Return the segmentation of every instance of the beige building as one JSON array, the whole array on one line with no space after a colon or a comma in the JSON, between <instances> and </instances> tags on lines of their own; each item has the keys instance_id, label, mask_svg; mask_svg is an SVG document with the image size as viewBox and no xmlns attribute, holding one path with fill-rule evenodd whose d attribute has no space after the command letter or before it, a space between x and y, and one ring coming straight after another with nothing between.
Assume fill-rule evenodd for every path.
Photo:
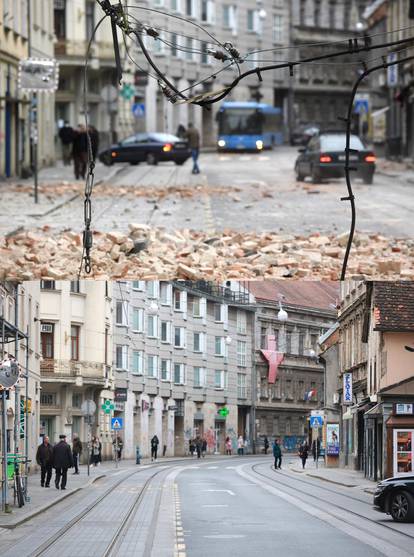
<instances>
[{"instance_id":1,"label":"beige building","mask_svg":"<svg viewBox=\"0 0 414 557\"><path fill-rule=\"evenodd\" d=\"M111 360L112 342L111 284L104 281L75 281L69 282L41 281L41 304L40 308L42 361L41 366L41 408L40 435L49 435L52 442L58 441L59 434L65 433L70 440L73 434L77 432L84 443L88 437L88 429L81 408L84 400L94 400L97 409L93 419L91 434L99 434L103 447L103 455L108 457L111 453L110 417L101 410L105 400L113 400L113 384Z\"/></svg>"}]
</instances>

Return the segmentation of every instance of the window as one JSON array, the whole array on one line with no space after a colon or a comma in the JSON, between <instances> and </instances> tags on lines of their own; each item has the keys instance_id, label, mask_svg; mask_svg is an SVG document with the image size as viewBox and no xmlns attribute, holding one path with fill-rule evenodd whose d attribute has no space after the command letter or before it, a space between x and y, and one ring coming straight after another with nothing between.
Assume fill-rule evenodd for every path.
<instances>
[{"instance_id":1,"label":"window","mask_svg":"<svg viewBox=\"0 0 414 557\"><path fill-rule=\"evenodd\" d=\"M187 300L186 296L186 292L179 290L175 290L174 293L174 309L177 311L185 312L186 310L186 300Z\"/></svg>"},{"instance_id":2,"label":"window","mask_svg":"<svg viewBox=\"0 0 414 557\"><path fill-rule=\"evenodd\" d=\"M58 40L64 40L66 37L66 0L54 0L54 28L55 34Z\"/></svg>"},{"instance_id":3,"label":"window","mask_svg":"<svg viewBox=\"0 0 414 557\"><path fill-rule=\"evenodd\" d=\"M81 408L82 402L82 393L72 393L72 408Z\"/></svg>"},{"instance_id":4,"label":"window","mask_svg":"<svg viewBox=\"0 0 414 557\"><path fill-rule=\"evenodd\" d=\"M90 0L86 2L85 16L86 26L86 41L90 41L93 36L93 33L95 25L95 2Z\"/></svg>"},{"instance_id":5,"label":"window","mask_svg":"<svg viewBox=\"0 0 414 557\"><path fill-rule=\"evenodd\" d=\"M133 308L132 315L132 331L135 332L143 332L144 328L144 310L139 308Z\"/></svg>"},{"instance_id":6,"label":"window","mask_svg":"<svg viewBox=\"0 0 414 557\"><path fill-rule=\"evenodd\" d=\"M204 64L208 64L209 60L208 49L208 45L206 42L202 42L201 45L201 63Z\"/></svg>"},{"instance_id":7,"label":"window","mask_svg":"<svg viewBox=\"0 0 414 557\"><path fill-rule=\"evenodd\" d=\"M201 308L200 303L201 299L197 297L194 297L193 300L193 316L196 317L201 317ZM204 44L206 44L205 42Z\"/></svg>"},{"instance_id":8,"label":"window","mask_svg":"<svg viewBox=\"0 0 414 557\"><path fill-rule=\"evenodd\" d=\"M128 326L128 302L126 301L116 301L116 325L124 326Z\"/></svg>"},{"instance_id":9,"label":"window","mask_svg":"<svg viewBox=\"0 0 414 557\"><path fill-rule=\"evenodd\" d=\"M55 281L51 280L41 280L40 285L41 289L44 290L55 290L56 288L56 286Z\"/></svg>"},{"instance_id":10,"label":"window","mask_svg":"<svg viewBox=\"0 0 414 557\"><path fill-rule=\"evenodd\" d=\"M225 354L225 341L224 337L216 336L215 339L215 355L218 356L224 356Z\"/></svg>"},{"instance_id":11,"label":"window","mask_svg":"<svg viewBox=\"0 0 414 557\"><path fill-rule=\"evenodd\" d=\"M185 10L186 15L191 17L195 17L196 13L196 9L195 2L197 0L185 0Z\"/></svg>"},{"instance_id":12,"label":"window","mask_svg":"<svg viewBox=\"0 0 414 557\"><path fill-rule=\"evenodd\" d=\"M286 333L286 352L287 354L291 354L292 352L292 332L291 330L287 330Z\"/></svg>"},{"instance_id":13,"label":"window","mask_svg":"<svg viewBox=\"0 0 414 557\"><path fill-rule=\"evenodd\" d=\"M148 315L147 318L147 336L153 338L158 338L158 316L152 315Z\"/></svg>"},{"instance_id":14,"label":"window","mask_svg":"<svg viewBox=\"0 0 414 557\"><path fill-rule=\"evenodd\" d=\"M177 34L173 33L172 35L171 33L171 44L170 49L171 47L171 55L175 57L178 57L178 48L177 50L178 39Z\"/></svg>"},{"instance_id":15,"label":"window","mask_svg":"<svg viewBox=\"0 0 414 557\"><path fill-rule=\"evenodd\" d=\"M252 10L250 9L248 10L247 11L247 30L250 32L254 32L257 30L256 27L256 10Z\"/></svg>"},{"instance_id":16,"label":"window","mask_svg":"<svg viewBox=\"0 0 414 557\"><path fill-rule=\"evenodd\" d=\"M203 353L205 350L205 334L200 332L194 332L193 335L193 348L194 352Z\"/></svg>"},{"instance_id":17,"label":"window","mask_svg":"<svg viewBox=\"0 0 414 557\"><path fill-rule=\"evenodd\" d=\"M42 357L45 359L54 359L54 324L50 323L46 323L42 322L41 327L42 331L41 333L41 337Z\"/></svg>"},{"instance_id":18,"label":"window","mask_svg":"<svg viewBox=\"0 0 414 557\"><path fill-rule=\"evenodd\" d=\"M315 382L311 382L311 390L315 392L315 394L313 395L311 400L316 401L318 400L318 391Z\"/></svg>"},{"instance_id":19,"label":"window","mask_svg":"<svg viewBox=\"0 0 414 557\"><path fill-rule=\"evenodd\" d=\"M186 330L182 327L174 327L174 347L179 348L185 348L186 342L185 343L186 334Z\"/></svg>"},{"instance_id":20,"label":"window","mask_svg":"<svg viewBox=\"0 0 414 557\"><path fill-rule=\"evenodd\" d=\"M145 281L141 281L137 280L139 281L132 281L132 289L136 291L143 291L145 288Z\"/></svg>"},{"instance_id":21,"label":"window","mask_svg":"<svg viewBox=\"0 0 414 557\"><path fill-rule=\"evenodd\" d=\"M306 0L300 0L300 25L304 26L305 24L306 26Z\"/></svg>"},{"instance_id":22,"label":"window","mask_svg":"<svg viewBox=\"0 0 414 557\"><path fill-rule=\"evenodd\" d=\"M246 334L247 330L247 316L246 312L239 310L237 312L237 333L242 334Z\"/></svg>"},{"instance_id":23,"label":"window","mask_svg":"<svg viewBox=\"0 0 414 557\"><path fill-rule=\"evenodd\" d=\"M128 346L126 345L116 345L116 369L121 370L127 370L128 368Z\"/></svg>"},{"instance_id":24,"label":"window","mask_svg":"<svg viewBox=\"0 0 414 557\"><path fill-rule=\"evenodd\" d=\"M175 363L174 366L174 383L179 385L183 385L185 382L185 368L184 364L180 363Z\"/></svg>"},{"instance_id":25,"label":"window","mask_svg":"<svg viewBox=\"0 0 414 557\"><path fill-rule=\"evenodd\" d=\"M79 360L79 343L80 327L76 325L71 325L71 360Z\"/></svg>"},{"instance_id":26,"label":"window","mask_svg":"<svg viewBox=\"0 0 414 557\"><path fill-rule=\"evenodd\" d=\"M171 360L165 359L161 359L161 380L164 381L171 381Z\"/></svg>"},{"instance_id":27,"label":"window","mask_svg":"<svg viewBox=\"0 0 414 557\"><path fill-rule=\"evenodd\" d=\"M246 388L246 376L247 375L238 373L237 376L237 380L238 398L245 398L247 397Z\"/></svg>"},{"instance_id":28,"label":"window","mask_svg":"<svg viewBox=\"0 0 414 557\"><path fill-rule=\"evenodd\" d=\"M267 328L265 327L261 327L260 342L260 348L263 349L267 349Z\"/></svg>"},{"instance_id":29,"label":"window","mask_svg":"<svg viewBox=\"0 0 414 557\"><path fill-rule=\"evenodd\" d=\"M155 299L159 297L159 282L157 281L148 281L147 284L147 294L149 298L151 298Z\"/></svg>"},{"instance_id":30,"label":"window","mask_svg":"<svg viewBox=\"0 0 414 557\"><path fill-rule=\"evenodd\" d=\"M276 43L283 43L284 34L283 31L283 16L281 15L274 15L273 18L273 42Z\"/></svg>"},{"instance_id":31,"label":"window","mask_svg":"<svg viewBox=\"0 0 414 557\"><path fill-rule=\"evenodd\" d=\"M161 324L161 341L167 343L171 343L171 322L166 321L162 321Z\"/></svg>"},{"instance_id":32,"label":"window","mask_svg":"<svg viewBox=\"0 0 414 557\"><path fill-rule=\"evenodd\" d=\"M191 37L187 37L186 40L186 59L191 61L192 59L193 61L193 40Z\"/></svg>"},{"instance_id":33,"label":"window","mask_svg":"<svg viewBox=\"0 0 414 557\"><path fill-rule=\"evenodd\" d=\"M160 285L160 302L162 305L171 306L172 296L172 285L169 284L163 281Z\"/></svg>"},{"instance_id":34,"label":"window","mask_svg":"<svg viewBox=\"0 0 414 557\"><path fill-rule=\"evenodd\" d=\"M242 341L237 341L237 365L240 366L245 367L246 365L246 342Z\"/></svg>"},{"instance_id":35,"label":"window","mask_svg":"<svg viewBox=\"0 0 414 557\"><path fill-rule=\"evenodd\" d=\"M292 380L286 380L285 383L285 398L287 399L291 399L293 398L292 387Z\"/></svg>"},{"instance_id":36,"label":"window","mask_svg":"<svg viewBox=\"0 0 414 557\"><path fill-rule=\"evenodd\" d=\"M321 25L321 0L315 0L314 7L314 24L316 27L320 27Z\"/></svg>"},{"instance_id":37,"label":"window","mask_svg":"<svg viewBox=\"0 0 414 557\"><path fill-rule=\"evenodd\" d=\"M215 370L214 381L214 385L215 389L226 389L227 387L227 374L225 371L221 370Z\"/></svg>"},{"instance_id":38,"label":"window","mask_svg":"<svg viewBox=\"0 0 414 557\"><path fill-rule=\"evenodd\" d=\"M132 356L131 369L132 373L136 375L142 375L143 373L143 352L138 350L133 350L132 352Z\"/></svg>"},{"instance_id":39,"label":"window","mask_svg":"<svg viewBox=\"0 0 414 557\"><path fill-rule=\"evenodd\" d=\"M171 0L171 10L178 12L180 11L180 0Z\"/></svg>"},{"instance_id":40,"label":"window","mask_svg":"<svg viewBox=\"0 0 414 557\"><path fill-rule=\"evenodd\" d=\"M223 320L223 316L222 307L224 307L220 304L214 304L214 318L216 322L222 322Z\"/></svg>"},{"instance_id":41,"label":"window","mask_svg":"<svg viewBox=\"0 0 414 557\"><path fill-rule=\"evenodd\" d=\"M201 0L201 18L202 22L207 23L214 23L214 4L213 0Z\"/></svg>"},{"instance_id":42,"label":"window","mask_svg":"<svg viewBox=\"0 0 414 557\"><path fill-rule=\"evenodd\" d=\"M299 331L299 340L298 353L299 355L303 355L304 353L304 344L305 332L303 331Z\"/></svg>"},{"instance_id":43,"label":"window","mask_svg":"<svg viewBox=\"0 0 414 557\"><path fill-rule=\"evenodd\" d=\"M204 387L206 382L206 372L205 368L199 367L198 368L197 366L193 368L193 379L194 387Z\"/></svg>"},{"instance_id":44,"label":"window","mask_svg":"<svg viewBox=\"0 0 414 557\"><path fill-rule=\"evenodd\" d=\"M147 375L150 377L154 377L155 379L158 375L158 356L152 355L148 355L147 358Z\"/></svg>"},{"instance_id":45,"label":"window","mask_svg":"<svg viewBox=\"0 0 414 557\"><path fill-rule=\"evenodd\" d=\"M57 404L57 397L56 393L51 393L41 391L40 400L41 405L50 406L56 406Z\"/></svg>"},{"instance_id":46,"label":"window","mask_svg":"<svg viewBox=\"0 0 414 557\"><path fill-rule=\"evenodd\" d=\"M71 293L80 293L80 281L76 280L77 281L71 281L70 285L70 289Z\"/></svg>"},{"instance_id":47,"label":"window","mask_svg":"<svg viewBox=\"0 0 414 557\"><path fill-rule=\"evenodd\" d=\"M329 5L329 25L332 30L336 28L336 16L335 18L336 12L336 4L334 0L330 0Z\"/></svg>"}]
</instances>

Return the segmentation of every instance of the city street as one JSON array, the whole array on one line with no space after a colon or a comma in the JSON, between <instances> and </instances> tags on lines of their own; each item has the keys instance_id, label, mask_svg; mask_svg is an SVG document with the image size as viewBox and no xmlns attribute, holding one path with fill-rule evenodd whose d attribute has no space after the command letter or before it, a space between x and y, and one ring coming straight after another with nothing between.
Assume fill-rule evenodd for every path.
<instances>
[{"instance_id":1,"label":"city street","mask_svg":"<svg viewBox=\"0 0 414 557\"><path fill-rule=\"evenodd\" d=\"M97 177L100 181L95 189L93 199L93 227L102 232L116 230L128 233L128 224L132 222L146 223L172 231L185 228L210 232L228 229L245 232L273 231L288 234L337 234L348 230L350 219L349 203L339 201L346 193L345 179L336 179L315 185L308 182L296 182L294 170L297 149L292 147L280 147L262 154L208 152L201 155L201 175L193 177L189 161L182 167L167 162L157 166L120 164L112 167L98 166ZM20 225L31 228L47 225L58 231L70 226L79 232L83 225L83 184L74 182L71 168L61 166L54 169L46 169L40 175L40 205L33 204L31 181L18 182L24 185L19 187L5 183L1 184L3 204L0 213L0 229L3 234L10 233ZM364 185L358 178L354 181L357 209L357 229L361 232L380 234L390 237L406 237L411 223L414 171L404 171L402 165L395 165L397 169L383 171L381 162L372 186ZM16 216L10 220L10 211Z\"/></svg>"},{"instance_id":2,"label":"city street","mask_svg":"<svg viewBox=\"0 0 414 557\"><path fill-rule=\"evenodd\" d=\"M372 486L369 490L365 485L348 485L343 479L344 471L330 471L335 480L321 481L316 474L300 474L295 456L285 455L282 470L274 471L271 457L209 457L204 460L184 460L137 467L130 462L83 490L71 496L16 529L1 529L2 544L0 554L5 557L52 555L85 557L109 555L155 557L190 557L239 555L243 556L280 554L289 557L305 553L310 556L396 556L407 557L412 554L414 524L396 524L388 517L372 510Z\"/></svg>"}]
</instances>

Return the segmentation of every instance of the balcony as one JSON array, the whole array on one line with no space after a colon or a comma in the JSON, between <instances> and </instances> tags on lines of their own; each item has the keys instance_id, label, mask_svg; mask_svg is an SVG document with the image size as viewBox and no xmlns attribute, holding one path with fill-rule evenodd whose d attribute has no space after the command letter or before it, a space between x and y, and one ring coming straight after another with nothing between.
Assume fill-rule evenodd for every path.
<instances>
[{"instance_id":1,"label":"balcony","mask_svg":"<svg viewBox=\"0 0 414 557\"><path fill-rule=\"evenodd\" d=\"M221 286L204 280L198 281L173 281L173 285L178 288L187 290L194 294L208 297L220 302L224 302L228 304L243 305L248 305L250 302L248 293L242 292L233 292L230 288Z\"/></svg>"},{"instance_id":2,"label":"balcony","mask_svg":"<svg viewBox=\"0 0 414 557\"><path fill-rule=\"evenodd\" d=\"M77 64L83 64L88 50L88 41L77 41L65 39L59 39L55 44L55 56L62 59L70 65ZM106 66L115 67L115 65L112 42L95 42L91 45L90 56L91 59L99 60L100 64Z\"/></svg>"},{"instance_id":3,"label":"balcony","mask_svg":"<svg viewBox=\"0 0 414 557\"><path fill-rule=\"evenodd\" d=\"M111 367L99 362L45 359L40 362L41 379L46 381L50 381L74 383L80 382L84 384L96 384L105 387L108 382L111 381Z\"/></svg>"}]
</instances>

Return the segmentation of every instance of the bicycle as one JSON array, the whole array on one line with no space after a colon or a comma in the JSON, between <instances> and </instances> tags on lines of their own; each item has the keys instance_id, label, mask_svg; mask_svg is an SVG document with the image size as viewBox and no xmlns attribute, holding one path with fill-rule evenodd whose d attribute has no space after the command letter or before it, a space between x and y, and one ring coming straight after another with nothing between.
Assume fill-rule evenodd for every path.
<instances>
[{"instance_id":1,"label":"bicycle","mask_svg":"<svg viewBox=\"0 0 414 557\"><path fill-rule=\"evenodd\" d=\"M13 470L10 478L8 479L13 479L14 501L15 506L16 504L16 500L19 508L23 507L27 498L27 491L25 483L23 478L20 472L20 465L30 461L23 456L19 457L19 455L8 455L9 463L13 465Z\"/></svg>"}]
</instances>

